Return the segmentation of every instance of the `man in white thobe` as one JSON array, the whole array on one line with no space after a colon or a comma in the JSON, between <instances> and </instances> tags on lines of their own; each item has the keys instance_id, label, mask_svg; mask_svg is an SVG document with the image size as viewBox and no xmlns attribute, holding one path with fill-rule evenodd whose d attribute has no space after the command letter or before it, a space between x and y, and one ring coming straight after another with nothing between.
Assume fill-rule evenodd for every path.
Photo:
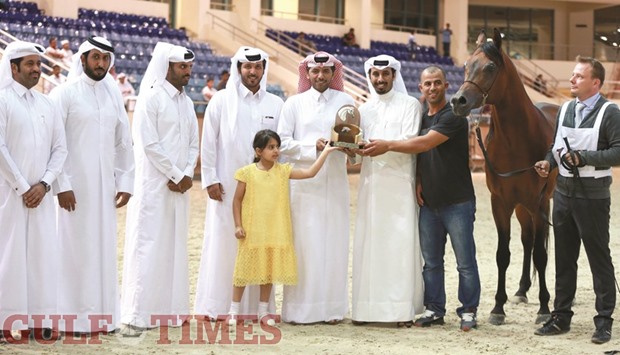
<instances>
[{"instance_id":1,"label":"man in white thobe","mask_svg":"<svg viewBox=\"0 0 620 355\"><path fill-rule=\"evenodd\" d=\"M128 204L121 299L121 321L137 331L162 325L181 326L189 314L189 282L187 240L189 229L190 206L189 194L185 194L192 186L192 179L199 152L199 139L197 120L192 101L186 94L183 88L189 82L195 54L183 47L160 42L154 48L152 59L144 75L133 121L133 134L136 169L135 195Z\"/></svg>"},{"instance_id":2,"label":"man in white thobe","mask_svg":"<svg viewBox=\"0 0 620 355\"><path fill-rule=\"evenodd\" d=\"M418 232L418 211L415 199L415 155L393 152L375 157L363 157L360 178L353 256L352 299L352 319L354 324L362 322L397 322L397 326L412 327L415 314L423 312L423 295L422 260ZM408 95L400 71L400 62L388 55L381 55L365 61L365 71L371 96L369 101L360 106L361 124L365 139L403 140L418 135L421 119L421 106L418 100Z\"/></svg>"},{"instance_id":3,"label":"man in white thobe","mask_svg":"<svg viewBox=\"0 0 620 355\"><path fill-rule=\"evenodd\" d=\"M323 167L313 179L291 181L291 208L294 242L298 263L298 284L294 286L285 286L282 310L282 318L284 322L301 323L327 322L333 324L340 322L348 311L349 203L348 181L346 166L346 153L336 152L328 157ZM284 158L299 168L309 167L316 159L325 146L335 123L336 112L344 105L354 105L354 98L344 93L342 63L328 53L320 52L305 58L299 65L299 77L298 94L288 98L282 110L278 131L282 140L281 152Z\"/></svg>"},{"instance_id":4,"label":"man in white thobe","mask_svg":"<svg viewBox=\"0 0 620 355\"><path fill-rule=\"evenodd\" d=\"M72 63L73 52L70 48L70 42L66 39L61 41L61 46L60 50L63 55L62 61L66 66L71 67Z\"/></svg>"},{"instance_id":5,"label":"man in white thobe","mask_svg":"<svg viewBox=\"0 0 620 355\"><path fill-rule=\"evenodd\" d=\"M127 79L126 73L120 73L117 77L117 84L123 98L125 107L127 110L129 107L129 102L131 99L135 100L135 90L132 85Z\"/></svg>"},{"instance_id":6,"label":"man in white thobe","mask_svg":"<svg viewBox=\"0 0 620 355\"><path fill-rule=\"evenodd\" d=\"M44 81L43 90L43 94L49 94L51 91L53 89L66 81L66 77L61 74L61 69L58 64L54 64L52 68L52 74Z\"/></svg>"},{"instance_id":7,"label":"man in white thobe","mask_svg":"<svg viewBox=\"0 0 620 355\"><path fill-rule=\"evenodd\" d=\"M59 323L52 324L50 316L57 314L56 282L57 270L57 250L58 240L55 228L55 213L53 197L49 194L50 186L56 179L61 170L67 154L64 130L57 109L49 99L34 89L39 80L41 72L41 56L45 50L42 46L26 42L16 41L7 45L0 63L0 192L2 199L0 210L0 308L0 331L38 329L33 336L41 337L40 328L48 328L43 334L48 340L52 335L49 328L57 328ZM43 321L34 322L33 315L46 317Z\"/></svg>"},{"instance_id":8,"label":"man in white thobe","mask_svg":"<svg viewBox=\"0 0 620 355\"><path fill-rule=\"evenodd\" d=\"M203 315L209 318L226 318L230 307L232 296L232 280L238 243L235 237L235 228L232 211L232 202L237 183L233 176L236 170L253 162L254 152L252 145L256 132L265 129L270 129L275 131L283 103L280 98L267 92L268 55L260 49L242 46L231 60L231 73L225 89L215 93L208 106L205 115L202 136L201 161L202 187L207 190L209 196L205 224L205 233L196 293L195 314ZM250 286L246 290L240 306L239 315L256 315L258 311L259 290L258 286ZM272 296L269 309L270 314L275 311ZM246 74L241 76L242 67Z\"/></svg>"},{"instance_id":9,"label":"man in white thobe","mask_svg":"<svg viewBox=\"0 0 620 355\"><path fill-rule=\"evenodd\" d=\"M55 189L58 193L58 223L60 267L58 288L59 310L63 315L69 315L73 319L65 319L64 328L66 332L88 333L113 331L120 326L120 300L118 290L116 209L126 205L133 191L134 161L128 120L120 93L114 80L108 73L114 59L113 48L107 39L93 36L83 43L76 55L66 83L51 92L50 97L58 104L65 127L68 150L68 156Z\"/></svg>"}]
</instances>

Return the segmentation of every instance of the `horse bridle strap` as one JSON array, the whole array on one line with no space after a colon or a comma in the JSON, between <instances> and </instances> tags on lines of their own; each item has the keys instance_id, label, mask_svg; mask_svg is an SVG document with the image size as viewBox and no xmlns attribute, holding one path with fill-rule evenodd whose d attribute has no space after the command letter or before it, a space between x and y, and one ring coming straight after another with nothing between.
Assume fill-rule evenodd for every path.
<instances>
[{"instance_id":1,"label":"horse bridle strap","mask_svg":"<svg viewBox=\"0 0 620 355\"><path fill-rule=\"evenodd\" d=\"M483 90L476 82L469 80L464 80L464 83L470 83L474 85L482 94L483 96L483 100L481 106L483 106L486 104L486 100L488 96L488 91ZM492 88L492 85L491 86Z\"/></svg>"},{"instance_id":2,"label":"horse bridle strap","mask_svg":"<svg viewBox=\"0 0 620 355\"><path fill-rule=\"evenodd\" d=\"M501 173L497 172L491 163L486 149L483 142L480 127L476 125L476 135L477 141L480 147L484 157L486 166L492 173L499 176L504 178L518 175L529 170L534 168L535 165L525 168L523 168L505 173ZM553 226L548 215L544 211L540 210L539 212L542 218L546 221L549 226ZM545 182L539 196L539 205L544 197L544 193L547 187L547 182ZM620 287L619 290L620 293Z\"/></svg>"}]
</instances>

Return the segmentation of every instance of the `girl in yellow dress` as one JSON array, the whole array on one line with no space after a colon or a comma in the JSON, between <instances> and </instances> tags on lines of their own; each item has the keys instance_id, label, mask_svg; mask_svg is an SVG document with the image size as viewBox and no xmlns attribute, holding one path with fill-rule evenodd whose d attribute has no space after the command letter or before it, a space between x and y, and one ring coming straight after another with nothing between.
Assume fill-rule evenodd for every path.
<instances>
[{"instance_id":1,"label":"girl in yellow dress","mask_svg":"<svg viewBox=\"0 0 620 355\"><path fill-rule=\"evenodd\" d=\"M289 179L301 179L312 178L318 173L329 153L340 148L331 147L327 144L311 167L304 169L293 169L291 165L278 163L281 140L276 132L269 130L261 130L255 135L253 146L256 156L254 163L241 168L235 172L235 178L238 182L233 201L233 214L236 228L235 235L239 242L233 278L233 294L228 323L235 325L245 285L260 285L260 300L258 313L259 321L271 325L276 323L268 316L268 303L273 283L292 285L297 283L297 265L293 243L289 194Z\"/></svg>"}]
</instances>

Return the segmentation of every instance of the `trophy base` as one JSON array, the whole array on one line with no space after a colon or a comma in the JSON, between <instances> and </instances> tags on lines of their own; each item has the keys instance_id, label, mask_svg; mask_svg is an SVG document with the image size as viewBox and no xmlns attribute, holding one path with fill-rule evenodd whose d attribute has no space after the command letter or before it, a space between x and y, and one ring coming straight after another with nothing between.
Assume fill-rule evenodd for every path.
<instances>
[{"instance_id":1,"label":"trophy base","mask_svg":"<svg viewBox=\"0 0 620 355\"><path fill-rule=\"evenodd\" d=\"M345 148L354 149L361 149L363 148L363 144L357 143L353 143L336 141L332 141L329 143L331 147L332 146Z\"/></svg>"}]
</instances>

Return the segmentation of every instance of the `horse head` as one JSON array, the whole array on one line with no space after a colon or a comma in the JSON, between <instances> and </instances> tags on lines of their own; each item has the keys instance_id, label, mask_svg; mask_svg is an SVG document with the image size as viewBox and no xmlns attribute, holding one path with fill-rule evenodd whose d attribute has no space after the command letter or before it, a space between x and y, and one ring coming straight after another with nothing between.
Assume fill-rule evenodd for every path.
<instances>
[{"instance_id":1,"label":"horse head","mask_svg":"<svg viewBox=\"0 0 620 355\"><path fill-rule=\"evenodd\" d=\"M465 79L458 91L451 99L452 111L459 116L467 116L472 109L483 106L486 102L497 80L504 63L501 48L502 41L501 34L498 29L494 29L494 35L492 41L488 42L484 29L479 35L476 42L477 46L475 50L465 64Z\"/></svg>"}]
</instances>

